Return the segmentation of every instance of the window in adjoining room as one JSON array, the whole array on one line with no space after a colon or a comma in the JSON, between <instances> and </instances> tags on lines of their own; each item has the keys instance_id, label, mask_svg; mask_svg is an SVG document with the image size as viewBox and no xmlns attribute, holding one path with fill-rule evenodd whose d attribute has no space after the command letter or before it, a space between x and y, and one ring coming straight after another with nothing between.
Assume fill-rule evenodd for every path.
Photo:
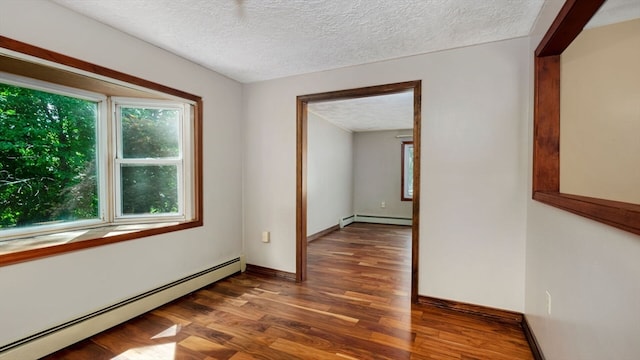
<instances>
[{"instance_id":1,"label":"window in adjoining room","mask_svg":"<svg viewBox=\"0 0 640 360\"><path fill-rule=\"evenodd\" d=\"M402 182L401 180L402 188L402 194L401 201L412 201L413 197L413 151L414 147L413 145L413 141L406 141L402 143Z\"/></svg>"}]
</instances>

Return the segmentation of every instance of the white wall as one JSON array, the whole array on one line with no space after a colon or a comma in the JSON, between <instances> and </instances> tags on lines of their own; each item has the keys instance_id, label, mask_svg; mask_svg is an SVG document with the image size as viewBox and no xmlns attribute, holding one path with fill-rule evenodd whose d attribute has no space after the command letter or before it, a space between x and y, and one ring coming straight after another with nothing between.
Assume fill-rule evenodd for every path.
<instances>
[{"instance_id":1,"label":"white wall","mask_svg":"<svg viewBox=\"0 0 640 360\"><path fill-rule=\"evenodd\" d=\"M401 201L401 174L402 170L401 161L402 154L401 147L403 138L396 138L396 135L411 135L412 130L394 130L390 131L379 131L359 132L354 134L354 210L357 215L373 215L406 218L412 218L412 201ZM385 202L385 207L381 208L381 202Z\"/></svg>"},{"instance_id":2,"label":"white wall","mask_svg":"<svg viewBox=\"0 0 640 360\"><path fill-rule=\"evenodd\" d=\"M202 96L204 105L204 227L89 249L0 268L0 346L58 324L236 257L242 253L241 164L241 86L237 83L178 57L47 1L35 0L1 0L0 31L2 35Z\"/></svg>"},{"instance_id":3,"label":"white wall","mask_svg":"<svg viewBox=\"0 0 640 360\"><path fill-rule=\"evenodd\" d=\"M640 237L576 215L528 199L527 214L526 280L525 296L526 300L525 313L547 360L587 360L608 359L631 360L640 358L640 343L637 336L640 331ZM531 55L562 5L562 0L547 1L531 38ZM532 152L532 113L531 109L529 128L529 160ZM551 294L551 315L547 315L545 290ZM530 66L530 80L533 87L533 62ZM532 167L530 159L528 169Z\"/></svg>"},{"instance_id":4,"label":"white wall","mask_svg":"<svg viewBox=\"0 0 640 360\"><path fill-rule=\"evenodd\" d=\"M310 111L308 115L307 164L307 235L312 235L338 224L341 217L353 215L353 133L338 127Z\"/></svg>"},{"instance_id":5,"label":"white wall","mask_svg":"<svg viewBox=\"0 0 640 360\"><path fill-rule=\"evenodd\" d=\"M421 189L419 294L520 311L524 308L524 287L526 175L526 131L529 88L529 40L523 38L388 61L244 85L243 102L246 152L244 160L245 242L248 263L289 272L295 272L295 213L296 96L343 89L422 79L422 170ZM272 241L267 244L259 242L262 230L272 230Z\"/></svg>"},{"instance_id":6,"label":"white wall","mask_svg":"<svg viewBox=\"0 0 640 360\"><path fill-rule=\"evenodd\" d=\"M640 200L640 167L638 161L640 148L640 74L640 18L632 20L584 30L561 55L561 87L560 162L560 192L639 204Z\"/></svg>"}]
</instances>

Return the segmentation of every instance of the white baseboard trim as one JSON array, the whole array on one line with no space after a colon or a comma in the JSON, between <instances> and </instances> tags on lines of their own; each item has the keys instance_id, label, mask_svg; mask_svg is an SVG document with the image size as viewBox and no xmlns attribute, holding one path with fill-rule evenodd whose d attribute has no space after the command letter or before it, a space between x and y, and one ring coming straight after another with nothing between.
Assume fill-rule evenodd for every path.
<instances>
[{"instance_id":1,"label":"white baseboard trim","mask_svg":"<svg viewBox=\"0 0 640 360\"><path fill-rule=\"evenodd\" d=\"M380 224L403 225L412 226L412 218L391 217L370 215L354 215L354 222L373 223Z\"/></svg>"},{"instance_id":2,"label":"white baseboard trim","mask_svg":"<svg viewBox=\"0 0 640 360\"><path fill-rule=\"evenodd\" d=\"M210 284L241 271L243 265L240 257L224 263L131 298L60 325L9 344L0 346L0 360L27 359L33 359L45 356L149 311Z\"/></svg>"}]
</instances>

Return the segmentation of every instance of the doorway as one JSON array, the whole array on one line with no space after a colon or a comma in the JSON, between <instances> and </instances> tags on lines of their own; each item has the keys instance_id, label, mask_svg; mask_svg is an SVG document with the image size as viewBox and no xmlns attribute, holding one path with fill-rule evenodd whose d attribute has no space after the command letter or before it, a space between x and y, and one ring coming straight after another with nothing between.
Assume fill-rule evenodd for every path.
<instances>
[{"instance_id":1,"label":"doorway","mask_svg":"<svg viewBox=\"0 0 640 360\"><path fill-rule=\"evenodd\" d=\"M418 296L418 267L419 233L420 183L421 104L421 80L375 86L329 92L297 96L297 131L296 154L296 279L299 283L307 279L307 140L308 118L307 106L309 102L352 99L366 97L392 94L409 91L413 91L413 136L414 140L413 163L413 193L412 216L411 267L411 302L417 302Z\"/></svg>"}]
</instances>

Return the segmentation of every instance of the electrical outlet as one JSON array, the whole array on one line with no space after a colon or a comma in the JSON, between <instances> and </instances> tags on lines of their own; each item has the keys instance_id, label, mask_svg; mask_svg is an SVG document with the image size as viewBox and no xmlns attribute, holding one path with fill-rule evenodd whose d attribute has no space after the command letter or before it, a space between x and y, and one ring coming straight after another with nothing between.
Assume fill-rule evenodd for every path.
<instances>
[{"instance_id":1,"label":"electrical outlet","mask_svg":"<svg viewBox=\"0 0 640 360\"><path fill-rule=\"evenodd\" d=\"M549 291L545 291L546 295L546 303L547 315L551 315L551 295Z\"/></svg>"},{"instance_id":2,"label":"electrical outlet","mask_svg":"<svg viewBox=\"0 0 640 360\"><path fill-rule=\"evenodd\" d=\"M269 243L270 241L270 232L268 231L263 231L261 241L264 243Z\"/></svg>"},{"instance_id":3,"label":"electrical outlet","mask_svg":"<svg viewBox=\"0 0 640 360\"><path fill-rule=\"evenodd\" d=\"M380 205L381 208L385 208L386 206L386 202L384 201L382 201Z\"/></svg>"}]
</instances>

